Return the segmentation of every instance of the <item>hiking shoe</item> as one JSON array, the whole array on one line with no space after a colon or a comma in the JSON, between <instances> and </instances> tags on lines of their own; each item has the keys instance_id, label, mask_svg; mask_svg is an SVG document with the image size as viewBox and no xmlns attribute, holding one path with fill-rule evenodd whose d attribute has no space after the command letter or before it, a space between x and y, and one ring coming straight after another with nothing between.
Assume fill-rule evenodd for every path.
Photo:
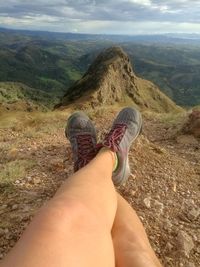
<instances>
[{"instance_id":1,"label":"hiking shoe","mask_svg":"<svg viewBox=\"0 0 200 267\"><path fill-rule=\"evenodd\" d=\"M112 127L110 131L106 136L102 144L100 144L100 147L106 147L117 154L118 162L117 168L113 172L112 178L115 185L119 185L123 183L127 180L131 173L129 164L128 155L129 150L132 143L138 136L141 132L142 126L142 118L140 112L133 108L127 107L120 111L117 117L114 121Z\"/></svg>"},{"instance_id":2,"label":"hiking shoe","mask_svg":"<svg viewBox=\"0 0 200 267\"><path fill-rule=\"evenodd\" d=\"M67 122L67 125L65 130L65 134L67 138L68 138L71 144L73 156L74 164L74 172L78 171L81 168L88 164L96 155L96 132L94 127L91 121L87 115L82 112L76 112L70 116Z\"/></svg>"}]
</instances>

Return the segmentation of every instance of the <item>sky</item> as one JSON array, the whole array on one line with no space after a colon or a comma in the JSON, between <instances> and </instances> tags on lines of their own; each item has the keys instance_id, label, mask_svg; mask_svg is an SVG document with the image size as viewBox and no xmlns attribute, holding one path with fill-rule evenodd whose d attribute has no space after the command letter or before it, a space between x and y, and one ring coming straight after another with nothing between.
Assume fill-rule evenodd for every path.
<instances>
[{"instance_id":1,"label":"sky","mask_svg":"<svg viewBox=\"0 0 200 267\"><path fill-rule=\"evenodd\" d=\"M200 33L200 1L198 0L120 0L31 0L0 0L0 27L4 27L17 29L44 30L62 32L68 32L100 34L126 34L130 35L139 34L181 33Z\"/></svg>"}]
</instances>

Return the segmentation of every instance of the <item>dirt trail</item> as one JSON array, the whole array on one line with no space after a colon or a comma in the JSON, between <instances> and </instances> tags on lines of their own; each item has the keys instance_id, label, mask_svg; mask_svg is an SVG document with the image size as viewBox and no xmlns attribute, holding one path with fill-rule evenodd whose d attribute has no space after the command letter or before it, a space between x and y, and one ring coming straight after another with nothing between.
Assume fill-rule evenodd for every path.
<instances>
[{"instance_id":1,"label":"dirt trail","mask_svg":"<svg viewBox=\"0 0 200 267\"><path fill-rule=\"evenodd\" d=\"M188 137L177 137L175 127L154 119L144 119L143 133L133 146L130 152L130 163L133 172L127 184L119 189L122 194L135 209L144 224L153 247L165 266L190 267L196 267L200 266L200 168L200 146L198 141ZM58 187L72 172L72 162L70 146L64 135L63 128L59 126L56 131L43 133L35 137L13 129L0 129L0 137L0 167L2 168L6 163L18 160L25 160L29 159L35 163L22 177L17 177L14 182L0 183L0 258L2 258L15 243L34 214L42 204L52 197ZM103 136L114 118L115 112L110 112L109 119L99 115L96 125L99 138ZM15 149L11 148L11 144L15 144Z\"/></svg>"}]
</instances>

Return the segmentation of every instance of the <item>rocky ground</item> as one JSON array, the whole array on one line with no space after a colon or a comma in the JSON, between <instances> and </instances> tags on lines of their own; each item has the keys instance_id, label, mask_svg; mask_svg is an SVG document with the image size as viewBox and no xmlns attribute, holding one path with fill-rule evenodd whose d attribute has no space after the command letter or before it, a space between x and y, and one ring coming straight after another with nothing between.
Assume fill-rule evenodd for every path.
<instances>
[{"instance_id":1,"label":"rocky ground","mask_svg":"<svg viewBox=\"0 0 200 267\"><path fill-rule=\"evenodd\" d=\"M121 193L136 210L144 224L152 245L164 266L183 267L200 267L200 145L199 141L191 136L181 134L178 130L181 124L164 118L149 116L145 116L144 121L143 133L132 147L130 154L130 164L132 168L132 174L127 184L118 189ZM0 131L0 239L0 259L4 256L15 243L30 221L32 217L42 204L52 197L56 190L72 172L72 160L70 146L64 135L64 128L66 114L62 114L59 119L42 123L41 118L39 125L34 117L22 130L23 120L20 125L16 120L8 126L3 125ZM116 113L112 111L105 117L104 113L94 113L90 115L95 121L99 138L101 138L109 127ZM56 127L51 128L54 122Z\"/></svg>"}]
</instances>

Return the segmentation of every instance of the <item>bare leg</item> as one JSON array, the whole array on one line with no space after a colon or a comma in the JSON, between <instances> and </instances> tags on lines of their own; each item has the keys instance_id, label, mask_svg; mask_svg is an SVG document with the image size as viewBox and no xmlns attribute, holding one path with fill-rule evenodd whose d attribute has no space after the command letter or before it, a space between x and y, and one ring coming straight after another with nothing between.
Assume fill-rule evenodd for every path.
<instances>
[{"instance_id":1,"label":"bare leg","mask_svg":"<svg viewBox=\"0 0 200 267\"><path fill-rule=\"evenodd\" d=\"M40 210L16 245L2 262L1 267L69 267L103 267L111 267L115 266L114 253L111 231L117 207L117 196L111 179L113 164L113 154L109 151L103 151L85 167L70 177L60 189L52 200Z\"/></svg>"},{"instance_id":2,"label":"bare leg","mask_svg":"<svg viewBox=\"0 0 200 267\"><path fill-rule=\"evenodd\" d=\"M114 224L112 231L113 240L115 252L116 262L116 267L161 267L160 263L152 249L149 242L143 226L135 212L125 199L123 199L118 193L118 204L117 211Z\"/></svg>"}]
</instances>

